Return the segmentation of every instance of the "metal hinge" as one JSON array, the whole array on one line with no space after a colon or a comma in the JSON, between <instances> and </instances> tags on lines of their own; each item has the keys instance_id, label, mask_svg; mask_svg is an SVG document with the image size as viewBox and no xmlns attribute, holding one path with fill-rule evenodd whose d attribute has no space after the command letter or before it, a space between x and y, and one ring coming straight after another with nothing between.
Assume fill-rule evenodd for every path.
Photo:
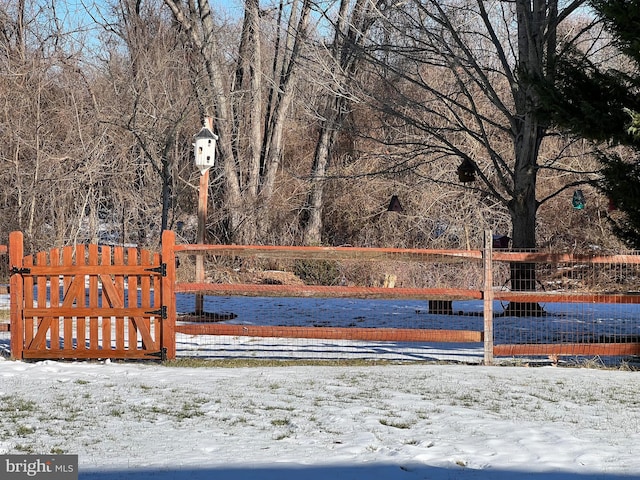
<instances>
[{"instance_id":1,"label":"metal hinge","mask_svg":"<svg viewBox=\"0 0 640 480\"><path fill-rule=\"evenodd\" d=\"M163 278L167 276L167 267L166 263L162 263L158 266L153 268L145 269L145 271L156 273L160 274Z\"/></svg>"},{"instance_id":2,"label":"metal hinge","mask_svg":"<svg viewBox=\"0 0 640 480\"><path fill-rule=\"evenodd\" d=\"M168 315L167 308L167 306L161 306L160 309L155 310L151 311L146 311L145 314L156 316L160 316L163 319L167 319Z\"/></svg>"},{"instance_id":3,"label":"metal hinge","mask_svg":"<svg viewBox=\"0 0 640 480\"><path fill-rule=\"evenodd\" d=\"M145 354L146 356L155 357L159 358L162 362L167 360L167 348L163 346L160 351L147 353Z\"/></svg>"},{"instance_id":4,"label":"metal hinge","mask_svg":"<svg viewBox=\"0 0 640 480\"><path fill-rule=\"evenodd\" d=\"M18 274L23 275L27 274L27 275L31 273L31 269L29 268L19 268L15 266L14 266L9 270L10 275Z\"/></svg>"}]
</instances>

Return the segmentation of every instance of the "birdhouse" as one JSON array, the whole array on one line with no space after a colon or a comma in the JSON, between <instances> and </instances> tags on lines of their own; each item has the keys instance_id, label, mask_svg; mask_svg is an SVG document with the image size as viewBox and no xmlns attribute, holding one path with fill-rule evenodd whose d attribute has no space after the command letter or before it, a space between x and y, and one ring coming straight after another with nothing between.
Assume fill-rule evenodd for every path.
<instances>
[{"instance_id":1,"label":"birdhouse","mask_svg":"<svg viewBox=\"0 0 640 480\"><path fill-rule=\"evenodd\" d=\"M572 200L572 204L573 208L577 210L581 210L585 208L586 202L586 200L582 190L576 190L573 195Z\"/></svg>"},{"instance_id":2,"label":"birdhouse","mask_svg":"<svg viewBox=\"0 0 640 480\"><path fill-rule=\"evenodd\" d=\"M387 211L392 212L400 213L403 212L403 208L401 204L397 195L393 195L390 201Z\"/></svg>"},{"instance_id":3,"label":"birdhouse","mask_svg":"<svg viewBox=\"0 0 640 480\"><path fill-rule=\"evenodd\" d=\"M460 181L464 183L473 182L475 179L475 167L473 163L470 159L466 158L462 162L457 169L457 173Z\"/></svg>"},{"instance_id":4,"label":"birdhouse","mask_svg":"<svg viewBox=\"0 0 640 480\"><path fill-rule=\"evenodd\" d=\"M492 237L492 248L503 249L505 249L509 247L509 243L511 239L508 236L499 234L493 234Z\"/></svg>"},{"instance_id":5,"label":"birdhouse","mask_svg":"<svg viewBox=\"0 0 640 480\"><path fill-rule=\"evenodd\" d=\"M218 136L213 133L208 127L204 126L195 137L194 150L194 159L196 167L200 170L201 174L203 174L214 165L215 161L216 141L218 140Z\"/></svg>"}]
</instances>

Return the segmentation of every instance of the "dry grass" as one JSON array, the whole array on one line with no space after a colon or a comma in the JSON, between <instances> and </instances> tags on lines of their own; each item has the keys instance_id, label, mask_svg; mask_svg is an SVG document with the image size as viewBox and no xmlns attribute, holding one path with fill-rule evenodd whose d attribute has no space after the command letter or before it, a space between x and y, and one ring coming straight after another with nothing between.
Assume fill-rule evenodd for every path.
<instances>
[{"instance_id":1,"label":"dry grass","mask_svg":"<svg viewBox=\"0 0 640 480\"><path fill-rule=\"evenodd\" d=\"M180 358L164 362L164 365L168 367L187 368L238 368L306 366L345 366L349 367L358 366L370 366L393 365L401 364L406 362L383 360L349 359L331 360L284 360L262 359L243 359L239 358L221 359ZM416 364L421 362L411 362L411 364Z\"/></svg>"}]
</instances>

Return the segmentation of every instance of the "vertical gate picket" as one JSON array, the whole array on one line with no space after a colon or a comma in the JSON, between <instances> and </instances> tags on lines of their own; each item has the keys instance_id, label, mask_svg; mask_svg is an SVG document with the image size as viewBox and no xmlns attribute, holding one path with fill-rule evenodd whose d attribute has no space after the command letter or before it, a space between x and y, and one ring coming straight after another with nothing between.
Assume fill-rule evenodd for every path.
<instances>
[{"instance_id":1,"label":"vertical gate picket","mask_svg":"<svg viewBox=\"0 0 640 480\"><path fill-rule=\"evenodd\" d=\"M32 308L34 304L34 278L31 276L24 276L24 306L27 308ZM28 345L33 341L34 335L33 316L28 318L24 318L24 332L23 345ZM31 255L24 258L23 264L25 268L33 267L33 258Z\"/></svg>"},{"instance_id":2,"label":"vertical gate picket","mask_svg":"<svg viewBox=\"0 0 640 480\"><path fill-rule=\"evenodd\" d=\"M89 277L89 307L92 311L99 307L99 286L97 272L96 272L98 264L98 245L94 244L90 244L88 248L88 265L94 267L92 272ZM97 316L92 315L89 319L89 349L94 351L98 349L99 343L99 320Z\"/></svg>"},{"instance_id":3,"label":"vertical gate picket","mask_svg":"<svg viewBox=\"0 0 640 480\"><path fill-rule=\"evenodd\" d=\"M60 316L52 316L49 330L50 348L52 350L60 350L60 339L59 335L60 327ZM49 280L50 286L49 285L50 293L50 306L55 307L60 307L60 280L59 275L51 275ZM50 256L49 260L51 266L56 267L60 265L60 249L55 248L50 251Z\"/></svg>"},{"instance_id":4,"label":"vertical gate picket","mask_svg":"<svg viewBox=\"0 0 640 480\"><path fill-rule=\"evenodd\" d=\"M138 279L137 275L128 275L126 280L127 296L127 306L131 308L136 308L138 304L138 294L137 296ZM128 317L127 323L128 335L128 346L129 350L138 350L138 333L132 317ZM127 265L138 265L138 257L136 248L127 248Z\"/></svg>"},{"instance_id":5,"label":"vertical gate picket","mask_svg":"<svg viewBox=\"0 0 640 480\"><path fill-rule=\"evenodd\" d=\"M46 348L46 337L48 328L51 322L51 317L32 317L29 319L31 326L32 324L34 334L33 341L35 345L35 348ZM37 288L37 308L47 308L47 284L48 277L45 275L38 275L35 280ZM48 257L47 252L39 252L36 256L36 265L41 266L46 266L48 263ZM25 343L25 345L29 345L29 343Z\"/></svg>"},{"instance_id":6,"label":"vertical gate picket","mask_svg":"<svg viewBox=\"0 0 640 480\"><path fill-rule=\"evenodd\" d=\"M144 274L140 279L140 290L141 288L140 306L147 311L152 309L150 290L151 288L151 283L150 276ZM151 256L149 251L143 250L140 257L140 264L151 268ZM151 320L145 317L144 322L145 327L151 332L152 325L151 324ZM160 346L155 334L156 330L155 327L151 334L154 337L155 345ZM143 344L143 348L150 348L152 347ZM154 328L156 323L154 320Z\"/></svg>"},{"instance_id":7,"label":"vertical gate picket","mask_svg":"<svg viewBox=\"0 0 640 480\"><path fill-rule=\"evenodd\" d=\"M65 274L63 277L63 305L68 307L72 306L74 302L77 302L77 281L80 279L71 274ZM74 338L72 332L73 326L73 319L67 315L64 315L62 323L62 349L70 349ZM71 246L65 246L62 251L62 263L64 267L72 267L74 263L74 248Z\"/></svg>"},{"instance_id":8,"label":"vertical gate picket","mask_svg":"<svg viewBox=\"0 0 640 480\"><path fill-rule=\"evenodd\" d=\"M125 348L125 331L124 324L125 320L123 316L116 316L115 323L116 323L115 336L115 346L116 350L123 351ZM124 306L124 279L122 275L114 274L114 283L117 294L120 299L111 299L114 304ZM122 247L113 247L113 265L124 266L124 255Z\"/></svg>"},{"instance_id":9,"label":"vertical gate picket","mask_svg":"<svg viewBox=\"0 0 640 480\"><path fill-rule=\"evenodd\" d=\"M82 351L86 349L86 317L83 315L79 315L76 319L75 323L76 329L76 343L75 348ZM83 274L81 277L81 287L82 291L80 295L78 295L78 307L82 308L87 306L86 278ZM85 249L85 245L77 245L76 250L76 265L81 266L85 266L86 262ZM67 348L73 348L72 342Z\"/></svg>"},{"instance_id":10,"label":"vertical gate picket","mask_svg":"<svg viewBox=\"0 0 640 480\"><path fill-rule=\"evenodd\" d=\"M112 330L110 317L102 317L102 350L111 350L112 337L111 332ZM107 246L102 246L102 251L101 266L107 266L111 265L111 248ZM102 306L105 307L109 302L105 295L105 288L103 283L102 288L102 299L101 297Z\"/></svg>"}]
</instances>

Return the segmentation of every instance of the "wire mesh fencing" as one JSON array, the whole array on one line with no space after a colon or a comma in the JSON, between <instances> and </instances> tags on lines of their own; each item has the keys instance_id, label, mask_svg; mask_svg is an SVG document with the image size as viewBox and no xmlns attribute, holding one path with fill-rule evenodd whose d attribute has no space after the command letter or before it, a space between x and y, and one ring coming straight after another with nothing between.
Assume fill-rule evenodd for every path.
<instances>
[{"instance_id":1,"label":"wire mesh fencing","mask_svg":"<svg viewBox=\"0 0 640 480\"><path fill-rule=\"evenodd\" d=\"M359 358L382 359L412 359L445 358L451 360L482 359L482 256L480 251L465 251L303 247L249 247L213 246L205 252L206 277L204 282L196 282L196 259L189 247L178 247L179 266L176 303L178 311L178 355L235 356L330 359ZM469 303L462 311L453 311L454 301ZM203 295L202 308L198 308L198 295Z\"/></svg>"},{"instance_id":2,"label":"wire mesh fencing","mask_svg":"<svg viewBox=\"0 0 640 480\"><path fill-rule=\"evenodd\" d=\"M490 266L485 265L486 251L466 251L280 247L216 247L205 252L206 280L198 284L193 277L194 252L189 247L181 252L178 285L179 335L178 355L186 355L332 359L353 357L377 359L446 360L477 362L487 361L487 344L496 357L540 357L546 359L561 357L635 358L640 352L640 293L639 256L634 253L614 256L559 254L497 250L492 253ZM204 298L201 310L196 309L198 294ZM486 300L491 293L489 310Z\"/></svg>"},{"instance_id":3,"label":"wire mesh fencing","mask_svg":"<svg viewBox=\"0 0 640 480\"><path fill-rule=\"evenodd\" d=\"M544 355L551 356L634 357L640 354L640 258L636 251L618 255L580 254L550 254L526 252L494 253L495 267L494 271L495 297L500 302L493 320L496 355ZM520 275L519 281L514 282L513 275Z\"/></svg>"}]
</instances>

